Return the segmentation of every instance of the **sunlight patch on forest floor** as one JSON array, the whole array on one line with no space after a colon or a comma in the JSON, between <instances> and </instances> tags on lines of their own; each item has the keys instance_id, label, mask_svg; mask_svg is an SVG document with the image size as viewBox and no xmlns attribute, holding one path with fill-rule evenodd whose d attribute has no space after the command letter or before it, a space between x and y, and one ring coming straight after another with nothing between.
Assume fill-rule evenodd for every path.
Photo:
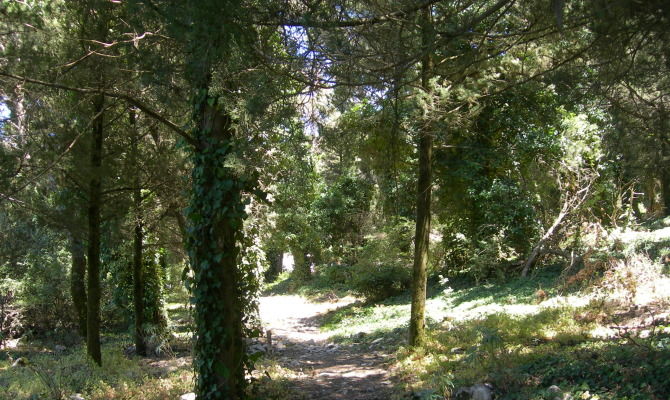
<instances>
[{"instance_id":1,"label":"sunlight patch on forest floor","mask_svg":"<svg viewBox=\"0 0 670 400\"><path fill-rule=\"evenodd\" d=\"M318 329L323 316L341 309L351 307L358 300L350 296L326 302L311 302L304 297L292 295L265 296L260 299L260 313L264 328L272 331L273 343L271 354L261 362L260 369L268 372L272 377L271 382L282 382L291 388L288 398L350 399L370 399L387 398L394 391L388 370L389 354L380 349L370 348L365 349L329 342L332 333Z\"/></svg>"}]
</instances>

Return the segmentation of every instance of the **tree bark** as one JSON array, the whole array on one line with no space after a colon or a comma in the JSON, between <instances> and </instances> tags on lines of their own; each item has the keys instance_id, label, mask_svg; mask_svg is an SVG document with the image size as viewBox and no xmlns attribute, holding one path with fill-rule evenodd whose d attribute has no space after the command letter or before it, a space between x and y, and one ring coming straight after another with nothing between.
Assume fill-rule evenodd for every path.
<instances>
[{"instance_id":1,"label":"tree bark","mask_svg":"<svg viewBox=\"0 0 670 400\"><path fill-rule=\"evenodd\" d=\"M563 221L563 219L567 216L569 208L569 202L570 201L566 200L559 214L556 218L553 223L534 247L531 252L524 264L521 275L522 277L526 277L530 269L535 262L542 249L545 244L553 235L557 229Z\"/></svg>"},{"instance_id":2,"label":"tree bark","mask_svg":"<svg viewBox=\"0 0 670 400\"><path fill-rule=\"evenodd\" d=\"M294 267L291 276L298 281L305 281L311 279L311 266L304 250L299 248L294 248L290 250L294 260Z\"/></svg>"},{"instance_id":3,"label":"tree bark","mask_svg":"<svg viewBox=\"0 0 670 400\"><path fill-rule=\"evenodd\" d=\"M661 187L663 195L663 216L667 216L670 215L670 171L667 170L670 165L670 145L669 141L670 131L670 117L669 113L662 105L659 114L659 132L661 143L661 149L660 162L658 166L661 172Z\"/></svg>"},{"instance_id":4,"label":"tree bark","mask_svg":"<svg viewBox=\"0 0 670 400\"><path fill-rule=\"evenodd\" d=\"M90 155L90 170L91 176L89 185L88 226L88 266L87 287L88 291L87 316L87 352L97 365L102 365L100 341L100 255L101 233L101 173L104 132L103 116L104 104L104 95L97 95L93 101L93 109L95 117L92 126L92 135Z\"/></svg>"},{"instance_id":5,"label":"tree bark","mask_svg":"<svg viewBox=\"0 0 670 400\"><path fill-rule=\"evenodd\" d=\"M71 248L72 264L70 280L70 289L78 325L80 335L86 339L87 313L86 277L86 267L87 267L85 251L85 247L81 239L73 235L71 239Z\"/></svg>"},{"instance_id":6,"label":"tree bark","mask_svg":"<svg viewBox=\"0 0 670 400\"><path fill-rule=\"evenodd\" d=\"M143 255L143 229L142 198L138 156L139 135L136 129L136 115L134 110L131 110L129 116L131 128L133 132L132 152L131 156L135 172L133 195L134 211L134 219L135 223L134 230L133 257L133 290L134 312L134 339L137 354L141 356L147 356L144 329L144 324L145 320L144 311L144 286Z\"/></svg>"},{"instance_id":7,"label":"tree bark","mask_svg":"<svg viewBox=\"0 0 670 400\"><path fill-rule=\"evenodd\" d=\"M270 282L274 281L283 271L283 253L280 251L272 249L267 251L266 256L269 263L269 267L266 273L266 281Z\"/></svg>"},{"instance_id":8,"label":"tree bark","mask_svg":"<svg viewBox=\"0 0 670 400\"><path fill-rule=\"evenodd\" d=\"M245 387L244 366L246 351L243 339L244 295L242 272L238 268L239 250L236 243L240 237L244 215L244 206L241 196L241 183L231 168L225 166L225 162L233 153L233 131L231 118L218 103L218 99L209 94L209 67L197 87L202 99L195 105L198 145L194 151L193 188L191 211L189 215L191 228L190 251L194 272L194 289L196 329L195 364L198 377L197 392L198 399L225 399L236 400L244 398Z\"/></svg>"},{"instance_id":9,"label":"tree bark","mask_svg":"<svg viewBox=\"0 0 670 400\"><path fill-rule=\"evenodd\" d=\"M431 219L432 177L432 133L426 125L421 130L419 141L419 165L417 189L415 243L412 282L412 294L411 313L409 325L409 346L421 346L425 339L425 311L427 276L427 268L429 249ZM432 41L431 10L428 6L423 12L423 44L426 49L426 55L422 62L422 88L430 94L430 80L432 69L432 60L430 48Z\"/></svg>"}]
</instances>

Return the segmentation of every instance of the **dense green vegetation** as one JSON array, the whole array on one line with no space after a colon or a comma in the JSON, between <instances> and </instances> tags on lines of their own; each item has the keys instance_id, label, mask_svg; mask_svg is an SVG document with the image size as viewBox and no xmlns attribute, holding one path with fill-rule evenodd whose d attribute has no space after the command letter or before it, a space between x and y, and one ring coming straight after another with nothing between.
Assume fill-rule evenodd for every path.
<instances>
[{"instance_id":1,"label":"dense green vegetation","mask_svg":"<svg viewBox=\"0 0 670 400\"><path fill-rule=\"evenodd\" d=\"M669 394L668 276L670 261L670 6L666 0L407 1L403 0L318 1L164 0L8 0L0 4L0 397L65 399L78 392L86 398L175 398L192 390L200 399L299 398L298 377L282 357L253 350L267 337L258 310L259 297L297 293L319 304L352 295L357 299L314 320L330 339L359 355L372 348L384 348L399 397L460 398L476 384L491 383L498 398L662 399Z\"/></svg>"}]
</instances>

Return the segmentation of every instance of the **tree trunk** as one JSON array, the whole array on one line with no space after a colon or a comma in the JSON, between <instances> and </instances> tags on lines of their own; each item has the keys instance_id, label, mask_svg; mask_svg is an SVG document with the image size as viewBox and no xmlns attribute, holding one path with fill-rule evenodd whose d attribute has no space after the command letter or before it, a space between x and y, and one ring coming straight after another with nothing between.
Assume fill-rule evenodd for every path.
<instances>
[{"instance_id":1,"label":"tree trunk","mask_svg":"<svg viewBox=\"0 0 670 400\"><path fill-rule=\"evenodd\" d=\"M294 266L291 276L296 280L300 282L309 280L311 277L311 266L307 257L305 251L299 248L292 248L291 251L294 261Z\"/></svg>"},{"instance_id":2,"label":"tree trunk","mask_svg":"<svg viewBox=\"0 0 670 400\"><path fill-rule=\"evenodd\" d=\"M233 133L230 116L223 111L216 98L209 94L209 72L203 84L197 86L202 97L195 105L197 127L196 138L199 144L194 153L193 192L189 216L191 226L190 251L194 272L194 291L196 327L195 364L198 377L197 386L198 399L224 399L237 400L245 397L244 367L246 352L243 337L243 312L244 290L242 286L242 274L237 265L239 251L237 244L245 215L241 194L241 182L226 162L233 153Z\"/></svg>"},{"instance_id":3,"label":"tree trunk","mask_svg":"<svg viewBox=\"0 0 670 400\"><path fill-rule=\"evenodd\" d=\"M266 256L269 263L269 267L266 273L266 281L270 282L274 281L283 271L283 253L280 251L272 249L267 251Z\"/></svg>"},{"instance_id":4,"label":"tree trunk","mask_svg":"<svg viewBox=\"0 0 670 400\"><path fill-rule=\"evenodd\" d=\"M144 291L143 256L143 217L141 208L142 198L139 175L138 149L139 141L139 135L136 129L136 118L135 111L131 110L129 115L131 128L133 129L132 156L132 161L135 171L135 175L133 192L134 214L134 219L135 223L134 230L133 257L133 289L134 311L134 338L137 355L146 356L146 347L144 331Z\"/></svg>"},{"instance_id":5,"label":"tree trunk","mask_svg":"<svg viewBox=\"0 0 670 400\"><path fill-rule=\"evenodd\" d=\"M90 171L91 175L89 187L88 224L89 229L88 236L88 266L87 287L88 291L87 318L87 352L97 365L101 365L100 330L100 257L101 227L101 173L104 132L103 118L104 102L104 95L97 95L93 102L93 109L95 117L92 127L92 133L90 163Z\"/></svg>"},{"instance_id":6,"label":"tree trunk","mask_svg":"<svg viewBox=\"0 0 670 400\"><path fill-rule=\"evenodd\" d=\"M71 248L72 264L70 280L70 288L80 334L84 338L86 338L87 313L86 276L86 264L85 247L82 240L73 235L71 239Z\"/></svg>"},{"instance_id":7,"label":"tree trunk","mask_svg":"<svg viewBox=\"0 0 670 400\"><path fill-rule=\"evenodd\" d=\"M146 356L146 347L143 328L144 324L144 296L143 251L143 224L141 218L141 212L139 209L141 201L141 194L138 194L139 190L135 190L137 192L133 194L136 212L136 218L134 230L133 257L133 279L134 313L134 326L135 330L134 334L134 338L137 354L141 356Z\"/></svg>"},{"instance_id":8,"label":"tree trunk","mask_svg":"<svg viewBox=\"0 0 670 400\"><path fill-rule=\"evenodd\" d=\"M409 346L420 346L425 340L425 311L427 276L427 268L429 249L431 217L432 155L432 134L426 125L421 130L419 141L419 165L417 189L415 244L412 283L412 294L411 313L409 327ZM427 7L424 11L423 44L427 53L422 62L422 89L430 93L430 80L432 68L432 60L430 47L432 42L431 22L431 8Z\"/></svg>"},{"instance_id":9,"label":"tree trunk","mask_svg":"<svg viewBox=\"0 0 670 400\"><path fill-rule=\"evenodd\" d=\"M661 153L660 162L658 166L661 172L661 179L662 183L661 187L663 195L663 216L667 216L670 215L670 171L668 171L668 167L670 167L670 145L669 141L670 129L670 116L668 112L664 107L659 110L659 134L661 138Z\"/></svg>"},{"instance_id":10,"label":"tree trunk","mask_svg":"<svg viewBox=\"0 0 670 400\"><path fill-rule=\"evenodd\" d=\"M568 214L569 213L571 201L569 195L566 195L566 198L558 215L553 223L533 248L529 256L525 262L522 271L521 276L526 277L530 269L534 264L542 249L545 244L553 235Z\"/></svg>"}]
</instances>

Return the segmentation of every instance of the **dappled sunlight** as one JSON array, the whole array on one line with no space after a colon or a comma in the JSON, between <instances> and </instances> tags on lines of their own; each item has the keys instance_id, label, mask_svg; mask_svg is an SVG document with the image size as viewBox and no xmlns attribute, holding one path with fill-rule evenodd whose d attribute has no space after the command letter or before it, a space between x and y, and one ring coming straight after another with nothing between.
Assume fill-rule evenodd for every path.
<instances>
[{"instance_id":1,"label":"dappled sunlight","mask_svg":"<svg viewBox=\"0 0 670 400\"><path fill-rule=\"evenodd\" d=\"M362 398L370 393L391 393L393 387L386 367L388 355L378 350L328 342L334 338L336 332L318 329L324 316L344 310L360 309L361 305L358 299L351 297L340 298L329 302L310 302L303 297L292 295L277 295L261 297L259 304L261 320L265 329L271 331L272 345L264 341L271 348L269 357L260 363L269 365L267 370L274 382L285 382L293 391L297 388L315 398L347 399L352 398Z\"/></svg>"},{"instance_id":2,"label":"dappled sunlight","mask_svg":"<svg viewBox=\"0 0 670 400\"><path fill-rule=\"evenodd\" d=\"M592 388L600 391L613 389L602 387L601 376L630 384L647 380L637 367L641 356L649 360L650 368L658 368L663 357L670 356L665 337L670 333L670 329L662 327L668 323L668 291L634 296L634 301L653 300L639 305L608 298L603 292L588 290L581 293L552 296L548 299L526 304L507 304L496 302L486 295L480 299L473 298L452 308L443 323L436 325L425 347L416 351L403 350L399 352L398 373L414 387L431 387L447 392L455 386L472 384L478 382L490 382L504 393L516 393L523 399L522 393L534 393L555 384L574 389L576 394L583 393L584 377L567 372L567 365L580 365L579 370L587 371ZM614 361L621 364L620 370L600 363ZM648 380L653 381L661 377L650 373ZM562 372L554 374L554 365L559 366ZM589 358L607 360L594 364ZM622 346L628 341L633 341L634 347ZM460 294L456 291L450 294L457 299ZM657 284L665 279L651 280Z\"/></svg>"},{"instance_id":3,"label":"dappled sunlight","mask_svg":"<svg viewBox=\"0 0 670 400\"><path fill-rule=\"evenodd\" d=\"M297 295L278 295L276 296L261 297L259 301L259 306L260 316L263 326L272 330L274 334L280 335L289 340L294 340L298 342L315 341L323 341L328 339L330 335L326 332L322 332L317 328L313 326L308 326L303 322L311 318L317 318L324 313L344 307L356 302L356 298L348 297L338 299L334 302L322 303L314 303L306 301L305 298Z\"/></svg>"}]
</instances>

